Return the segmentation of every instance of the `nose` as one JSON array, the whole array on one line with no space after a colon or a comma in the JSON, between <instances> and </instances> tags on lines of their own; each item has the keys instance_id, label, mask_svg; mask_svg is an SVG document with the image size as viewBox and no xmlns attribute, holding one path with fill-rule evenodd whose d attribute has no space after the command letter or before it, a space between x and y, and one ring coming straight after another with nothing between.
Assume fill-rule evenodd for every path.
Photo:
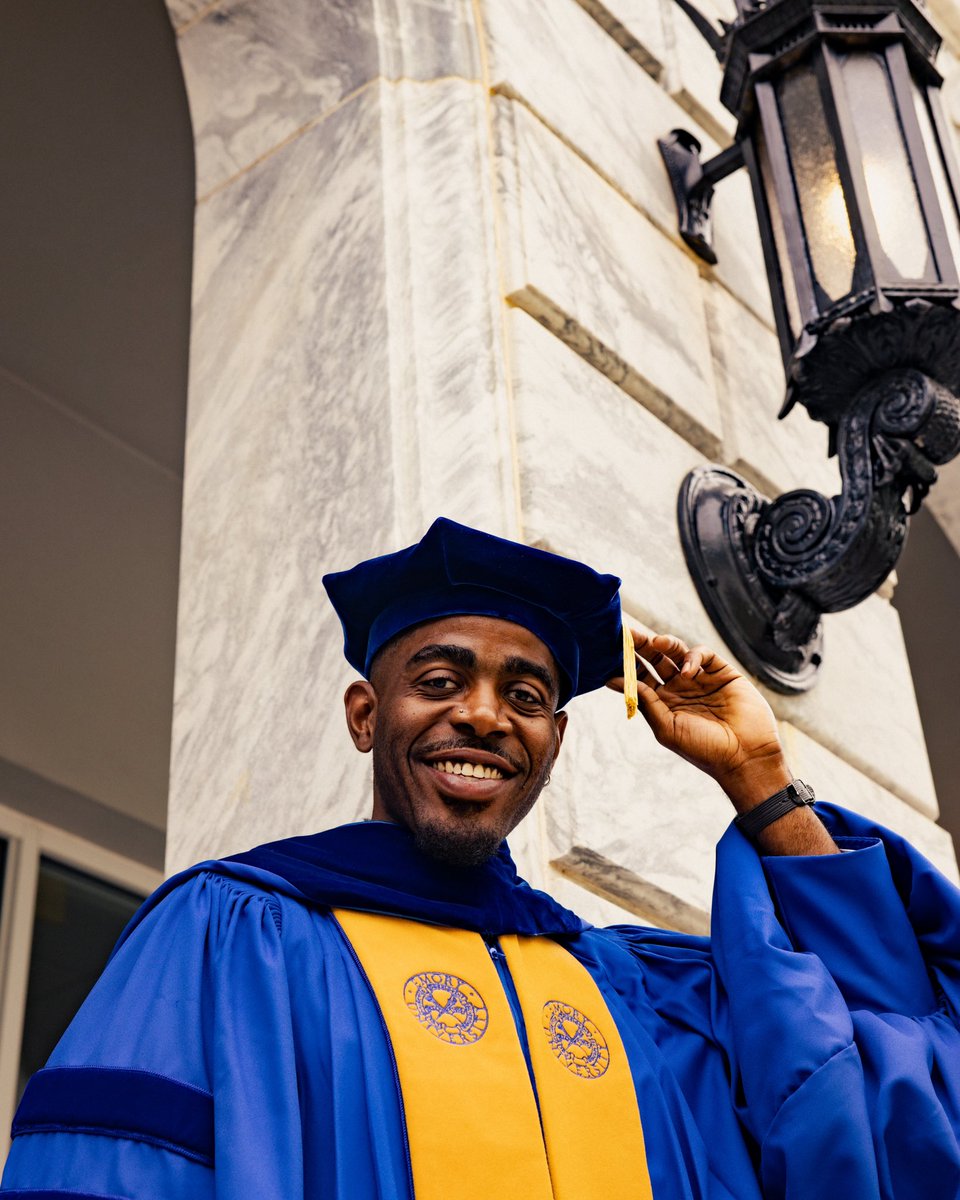
<instances>
[{"instance_id":1,"label":"nose","mask_svg":"<svg viewBox=\"0 0 960 1200\"><path fill-rule=\"evenodd\" d=\"M493 735L505 735L510 727L505 702L493 685L477 682L466 694L459 697L453 717L453 723L462 730L468 730L478 737L487 737Z\"/></svg>"}]
</instances>

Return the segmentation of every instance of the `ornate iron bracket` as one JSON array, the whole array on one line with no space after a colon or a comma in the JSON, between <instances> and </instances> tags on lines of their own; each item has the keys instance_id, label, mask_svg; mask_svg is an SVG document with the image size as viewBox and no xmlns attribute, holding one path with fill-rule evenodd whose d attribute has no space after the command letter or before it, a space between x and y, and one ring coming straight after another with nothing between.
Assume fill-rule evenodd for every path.
<instances>
[{"instance_id":1,"label":"ornate iron bracket","mask_svg":"<svg viewBox=\"0 0 960 1200\"><path fill-rule=\"evenodd\" d=\"M813 687L822 659L821 614L851 608L873 593L895 566L906 535L908 516L917 510L937 476L935 468L960 454L960 401L954 393L916 369L892 369L864 386L836 424L836 441L842 479L841 495L829 498L811 489L799 489L770 502L733 471L715 466L695 469L686 477L677 502L684 555L699 594L713 622L744 667L779 692L797 693Z\"/></svg>"},{"instance_id":2,"label":"ornate iron bracket","mask_svg":"<svg viewBox=\"0 0 960 1200\"><path fill-rule=\"evenodd\" d=\"M705 163L700 160L701 144L690 132L675 128L667 138L658 139L658 145L665 164L677 207L679 232L686 243L704 260L712 264L717 263L717 256L713 248L710 211L714 185L744 165L742 145L735 143Z\"/></svg>"}]
</instances>

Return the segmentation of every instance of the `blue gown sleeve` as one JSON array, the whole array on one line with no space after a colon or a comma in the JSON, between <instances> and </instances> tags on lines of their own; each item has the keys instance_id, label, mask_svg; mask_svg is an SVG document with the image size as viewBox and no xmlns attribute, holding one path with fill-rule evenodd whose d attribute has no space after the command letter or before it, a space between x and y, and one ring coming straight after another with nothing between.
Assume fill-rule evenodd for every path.
<instances>
[{"instance_id":1,"label":"blue gown sleeve","mask_svg":"<svg viewBox=\"0 0 960 1200\"><path fill-rule=\"evenodd\" d=\"M759 1145L761 1182L765 1198L844 1196L846 1200L925 1200L960 1196L960 1034L957 1027L957 973L960 960L960 892L901 838L833 806L823 805L824 815L845 855L761 859L738 830L731 828L719 844L713 918L713 951L729 1007L731 1048L742 1121Z\"/></svg>"},{"instance_id":2,"label":"blue gown sleeve","mask_svg":"<svg viewBox=\"0 0 960 1200\"><path fill-rule=\"evenodd\" d=\"M82 1196L126 1200L231 1200L256 1196L260 1200L285 1200L302 1193L300 1120L288 985L280 943L276 902L268 893L204 872L184 882L150 910L123 941L45 1067L31 1080L15 1119L13 1144L0 1187L2 1200L42 1200Z\"/></svg>"}]
</instances>

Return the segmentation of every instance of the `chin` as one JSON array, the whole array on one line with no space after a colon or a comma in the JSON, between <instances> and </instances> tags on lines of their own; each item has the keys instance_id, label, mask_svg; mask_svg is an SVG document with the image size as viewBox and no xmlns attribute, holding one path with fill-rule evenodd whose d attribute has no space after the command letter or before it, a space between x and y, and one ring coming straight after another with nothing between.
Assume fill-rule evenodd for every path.
<instances>
[{"instance_id":1,"label":"chin","mask_svg":"<svg viewBox=\"0 0 960 1200\"><path fill-rule=\"evenodd\" d=\"M425 822L416 825L413 831L416 844L421 851L438 861L457 866L479 866L494 856L502 843L504 836L501 830L478 824L464 824L456 825L444 822Z\"/></svg>"}]
</instances>

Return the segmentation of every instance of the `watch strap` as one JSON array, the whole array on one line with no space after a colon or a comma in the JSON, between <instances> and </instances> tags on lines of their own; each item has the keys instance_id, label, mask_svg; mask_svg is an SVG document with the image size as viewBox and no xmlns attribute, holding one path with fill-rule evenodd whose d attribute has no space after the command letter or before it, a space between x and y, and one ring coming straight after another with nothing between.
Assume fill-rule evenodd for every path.
<instances>
[{"instance_id":1,"label":"watch strap","mask_svg":"<svg viewBox=\"0 0 960 1200\"><path fill-rule=\"evenodd\" d=\"M816 798L813 788L802 781L797 779L746 813L736 818L734 823L751 841L755 841L760 832L769 825L797 807L802 807L813 804Z\"/></svg>"}]
</instances>

